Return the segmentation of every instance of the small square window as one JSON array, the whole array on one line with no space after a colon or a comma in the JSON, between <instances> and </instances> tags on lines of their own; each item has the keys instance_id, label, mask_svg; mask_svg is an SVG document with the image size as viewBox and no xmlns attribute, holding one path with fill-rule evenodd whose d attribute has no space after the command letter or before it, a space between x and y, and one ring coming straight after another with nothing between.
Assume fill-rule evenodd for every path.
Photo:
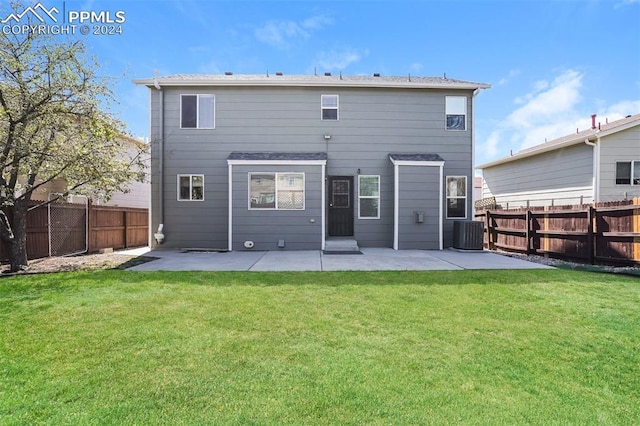
<instances>
[{"instance_id":1,"label":"small square window","mask_svg":"<svg viewBox=\"0 0 640 426\"><path fill-rule=\"evenodd\" d=\"M338 104L339 102L338 95L321 95L321 102L322 120L338 120Z\"/></svg>"},{"instance_id":2,"label":"small square window","mask_svg":"<svg viewBox=\"0 0 640 426\"><path fill-rule=\"evenodd\" d=\"M446 122L446 129L449 130L466 131L467 100L467 98L463 96L445 96Z\"/></svg>"},{"instance_id":3,"label":"small square window","mask_svg":"<svg viewBox=\"0 0 640 426\"><path fill-rule=\"evenodd\" d=\"M200 201L204 200L204 175L178 175L178 201Z\"/></svg>"}]
</instances>

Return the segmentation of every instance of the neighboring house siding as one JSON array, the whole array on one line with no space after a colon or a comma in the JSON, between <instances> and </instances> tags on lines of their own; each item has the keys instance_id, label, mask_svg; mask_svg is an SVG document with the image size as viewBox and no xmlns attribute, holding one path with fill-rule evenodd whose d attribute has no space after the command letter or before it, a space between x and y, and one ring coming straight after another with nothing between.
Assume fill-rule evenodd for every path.
<instances>
[{"instance_id":1,"label":"neighboring house siding","mask_svg":"<svg viewBox=\"0 0 640 426\"><path fill-rule=\"evenodd\" d=\"M248 166L240 165L232 166L233 180L233 250L245 250L244 241L253 241L255 245L252 250L278 250L278 240L284 240L286 249L311 249L320 250L322 237L322 210L321 189L323 184L321 166L301 166L297 165L285 166L255 165ZM305 187L303 210L261 210L249 209L249 172L254 173L304 173Z\"/></svg>"},{"instance_id":2,"label":"neighboring house siding","mask_svg":"<svg viewBox=\"0 0 640 426\"><path fill-rule=\"evenodd\" d=\"M483 169L484 186L484 197L496 196L496 202L504 207L515 207L526 206L576 204L582 202L592 202L593 192L593 148L584 144L574 146L512 162Z\"/></svg>"},{"instance_id":3,"label":"neighboring house siding","mask_svg":"<svg viewBox=\"0 0 640 426\"><path fill-rule=\"evenodd\" d=\"M472 90L394 89L369 88L223 87L164 87L164 188L160 192L158 168L152 169L152 229L157 230L160 213L159 195L163 194L165 246L173 247L227 248L228 210L228 168L225 160L231 151L259 152L263 151L328 152L327 175L353 175L357 190L357 174L380 175L380 219L358 219L357 209L354 215L355 238L361 246L392 247L393 240L393 166L387 157L390 152L436 152L445 160L444 175L466 176L472 182ZM180 129L180 94L215 94L215 130ZM467 131L445 131L445 99L447 95L467 96ZM180 174L204 174L204 201L176 201L176 177ZM159 91L151 89L151 116L153 165L159 160ZM321 120L320 99L321 94L339 94L339 121ZM451 244L453 220L444 220L445 247ZM467 218L471 218L471 191L469 187L467 202ZM265 236L265 245L275 235ZM326 141L323 135L331 135L331 139Z\"/></svg>"},{"instance_id":4,"label":"neighboring house siding","mask_svg":"<svg viewBox=\"0 0 640 426\"><path fill-rule=\"evenodd\" d=\"M621 161L640 161L640 125L632 128L613 134L601 139L600 154L600 202L612 201L626 199L640 196L640 186L636 185L622 185L616 184L616 162Z\"/></svg>"},{"instance_id":5,"label":"neighboring house siding","mask_svg":"<svg viewBox=\"0 0 640 426\"><path fill-rule=\"evenodd\" d=\"M100 205L139 208L149 208L150 192L150 186L148 182L134 182L130 184L130 189L128 193L116 192L107 202L101 203L95 203Z\"/></svg>"},{"instance_id":6,"label":"neighboring house siding","mask_svg":"<svg viewBox=\"0 0 640 426\"><path fill-rule=\"evenodd\" d=\"M399 200L398 249L439 249L439 229L440 213L438 199L440 192L440 167L402 166L399 169L399 179L400 183ZM415 212L424 212L424 223L416 222Z\"/></svg>"}]
</instances>

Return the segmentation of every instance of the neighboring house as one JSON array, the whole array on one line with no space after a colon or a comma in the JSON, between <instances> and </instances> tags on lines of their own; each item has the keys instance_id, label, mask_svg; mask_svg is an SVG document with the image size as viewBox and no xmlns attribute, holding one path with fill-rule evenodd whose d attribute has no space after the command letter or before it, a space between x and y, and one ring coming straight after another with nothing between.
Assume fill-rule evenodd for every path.
<instances>
[{"instance_id":1,"label":"neighboring house","mask_svg":"<svg viewBox=\"0 0 640 426\"><path fill-rule=\"evenodd\" d=\"M484 180L483 197L495 197L497 205L506 208L530 206L563 205L624 200L640 196L640 113L619 120L604 124L596 124L596 115L592 116L592 125L590 129L556 139L524 150L505 158L478 166L482 171Z\"/></svg>"},{"instance_id":2,"label":"neighboring house","mask_svg":"<svg viewBox=\"0 0 640 426\"><path fill-rule=\"evenodd\" d=\"M363 76L232 75L219 75L176 75L134 81L149 88L152 183L151 223L154 232L161 228L164 245L177 248L202 248L227 250L326 249L335 238L356 239L358 246L403 249L440 249L453 243L453 220L472 219L471 182L473 175L475 94L490 85L442 78Z\"/></svg>"},{"instance_id":3,"label":"neighboring house","mask_svg":"<svg viewBox=\"0 0 640 426\"><path fill-rule=\"evenodd\" d=\"M98 199L92 200L95 205L101 205L137 208L149 208L150 200L150 184L147 169L147 176L144 182L133 181L129 186L130 190L126 193L118 191L114 193L110 199L105 202ZM49 199L49 195L63 193L67 190L67 182L62 178L58 178L38 188L32 195L32 200L45 201ZM137 154L138 150L146 144L135 138L125 135L120 135L119 139L125 142L127 147L123 155L130 158ZM145 161L148 170L150 164L149 153L145 154Z\"/></svg>"}]
</instances>

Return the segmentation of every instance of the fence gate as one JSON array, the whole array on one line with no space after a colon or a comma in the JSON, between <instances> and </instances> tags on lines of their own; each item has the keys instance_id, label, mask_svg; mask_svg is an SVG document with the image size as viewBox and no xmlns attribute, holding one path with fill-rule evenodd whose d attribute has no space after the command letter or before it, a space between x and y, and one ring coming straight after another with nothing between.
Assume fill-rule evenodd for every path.
<instances>
[{"instance_id":1,"label":"fence gate","mask_svg":"<svg viewBox=\"0 0 640 426\"><path fill-rule=\"evenodd\" d=\"M61 256L85 253L88 249L88 199L83 196L78 196L74 195L72 200L68 200L63 196L48 204L49 252L49 256ZM48 199L52 200L61 195L59 194L50 194Z\"/></svg>"}]
</instances>

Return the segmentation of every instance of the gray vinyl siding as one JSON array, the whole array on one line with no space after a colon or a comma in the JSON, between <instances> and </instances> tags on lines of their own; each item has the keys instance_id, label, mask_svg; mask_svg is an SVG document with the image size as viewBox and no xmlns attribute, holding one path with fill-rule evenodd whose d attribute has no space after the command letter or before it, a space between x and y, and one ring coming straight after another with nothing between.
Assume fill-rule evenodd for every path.
<instances>
[{"instance_id":1,"label":"gray vinyl siding","mask_svg":"<svg viewBox=\"0 0 640 426\"><path fill-rule=\"evenodd\" d=\"M581 197L584 202L591 202L593 193L593 148L584 144L580 144L566 148L483 169L484 185L484 197L495 196L497 203L503 206L515 207L526 205L547 205L576 204L580 202Z\"/></svg>"},{"instance_id":2,"label":"gray vinyl siding","mask_svg":"<svg viewBox=\"0 0 640 426\"><path fill-rule=\"evenodd\" d=\"M614 201L636 197L640 197L640 186L636 185L624 185L616 184L616 162L621 161L640 161L640 125L608 136L601 139L600 158L600 201Z\"/></svg>"},{"instance_id":3,"label":"gray vinyl siding","mask_svg":"<svg viewBox=\"0 0 640 426\"><path fill-rule=\"evenodd\" d=\"M466 175L471 183L472 149L472 90L397 89L375 88L218 87L162 88L164 95L164 188L160 192L157 165L159 144L152 142L152 156L154 163L152 174L152 228L155 233L160 213L157 198L162 192L164 203L164 229L167 247L226 248L228 223L228 173L226 158L233 151L327 152L327 175L352 175L357 183L358 168L361 174L381 175L381 217L377 220L358 220L357 209L354 214L355 238L361 246L392 247L393 240L393 167L388 158L389 152L424 153L437 153L446 160L445 175ZM180 95L209 93L216 95L215 130L180 129ZM468 98L467 131L445 131L445 99L446 95L462 95ZM176 174L204 174L205 200L201 202L176 202ZM320 120L320 94L339 94L339 121ZM150 89L152 93L151 117L152 137L159 138L158 90ZM452 223L445 222L445 241L451 241ZM470 218L472 203L468 200ZM332 135L328 142L323 135ZM315 226L320 226L319 216ZM353 199L357 203L357 191Z\"/></svg>"},{"instance_id":4,"label":"gray vinyl siding","mask_svg":"<svg viewBox=\"0 0 640 426\"><path fill-rule=\"evenodd\" d=\"M399 181L400 185L399 202L398 249L439 249L439 223L440 219L439 208L440 184L440 167L426 166L399 166ZM424 223L416 223L415 215L416 211L424 212Z\"/></svg>"},{"instance_id":5,"label":"gray vinyl siding","mask_svg":"<svg viewBox=\"0 0 640 426\"><path fill-rule=\"evenodd\" d=\"M296 250L321 249L322 231L321 225L322 215L322 206L321 193L323 184L321 166L304 166L234 165L232 169L233 177L233 207L232 211L233 219L233 250L245 250L243 245L244 241L253 241L255 245L252 250L278 250L278 240L285 240L285 249ZM304 173L305 179L305 210L257 210L249 209L249 172L256 173Z\"/></svg>"}]
</instances>

